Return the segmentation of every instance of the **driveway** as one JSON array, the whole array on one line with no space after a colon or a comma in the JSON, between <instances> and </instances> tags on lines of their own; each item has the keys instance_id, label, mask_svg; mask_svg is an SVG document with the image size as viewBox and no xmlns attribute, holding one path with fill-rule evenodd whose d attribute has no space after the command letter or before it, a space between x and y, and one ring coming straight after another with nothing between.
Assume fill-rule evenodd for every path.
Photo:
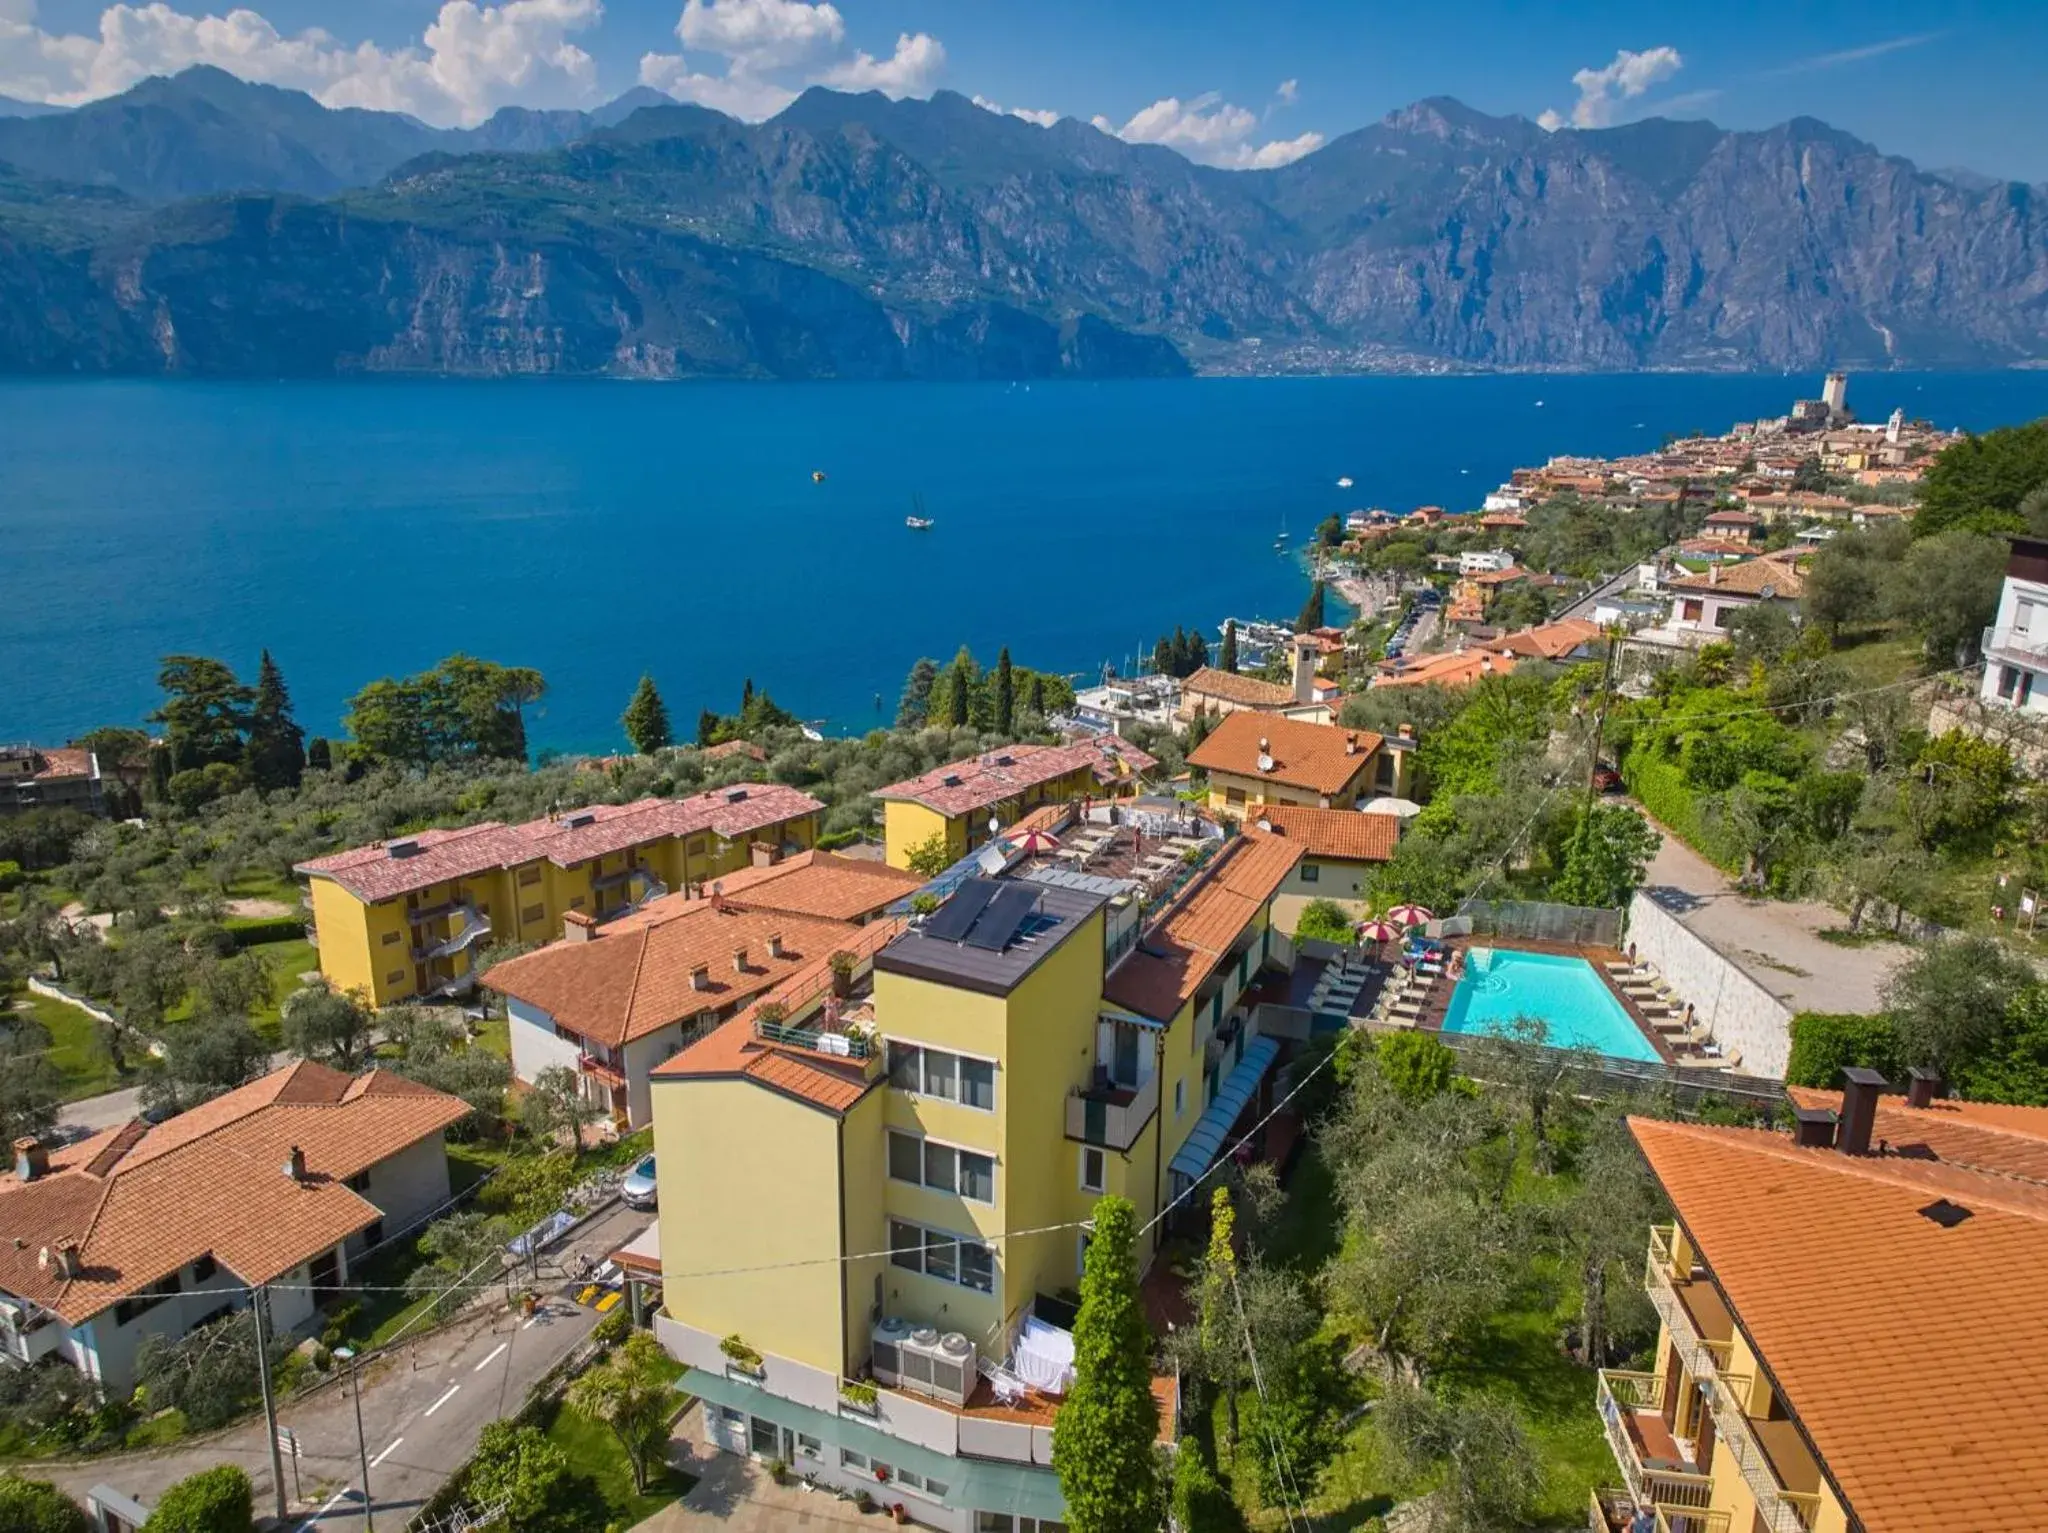
<instances>
[{"instance_id":1,"label":"driveway","mask_svg":"<svg viewBox=\"0 0 2048 1533\"><path fill-rule=\"evenodd\" d=\"M582 1256L604 1256L644 1228L652 1216L615 1206L580 1229L568 1244L542 1258L542 1291L550 1296L541 1312L529 1320L496 1306L469 1315L418 1343L377 1359L363 1371L362 1418L376 1515L387 1529L398 1530L471 1455L483 1426L517 1410L534 1384L588 1335L599 1317L570 1298L581 1287L566 1276ZM344 1381L280 1405L280 1423L297 1434L302 1457L283 1466L292 1511L283 1533L354 1533L363 1527L361 1458L350 1386ZM255 1482L258 1518L275 1513L267 1441L261 1416L205 1443L36 1470L81 1499L91 1487L103 1483L151 1505L171 1482L222 1462L241 1465Z\"/></svg>"},{"instance_id":2,"label":"driveway","mask_svg":"<svg viewBox=\"0 0 2048 1533\"><path fill-rule=\"evenodd\" d=\"M1722 872L1661 826L1656 826L1664 841L1649 866L1643 892L1793 1010L1870 1013L1880 1010L1882 987L1893 971L1916 951L1911 946L1889 941L1840 946L1821 939L1820 931L1845 928L1845 914L1821 903L1760 900L1741 895Z\"/></svg>"}]
</instances>

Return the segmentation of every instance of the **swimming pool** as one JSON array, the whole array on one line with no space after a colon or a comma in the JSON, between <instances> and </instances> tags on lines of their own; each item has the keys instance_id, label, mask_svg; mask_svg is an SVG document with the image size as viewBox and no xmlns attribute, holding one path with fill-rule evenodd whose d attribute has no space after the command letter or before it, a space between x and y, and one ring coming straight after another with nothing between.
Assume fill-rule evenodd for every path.
<instances>
[{"instance_id":1,"label":"swimming pool","mask_svg":"<svg viewBox=\"0 0 2048 1533\"><path fill-rule=\"evenodd\" d=\"M1574 957L1477 947L1471 949L1441 1027L1447 1033L1503 1033L1505 1023L1524 1016L1540 1019L1547 1027L1547 1042L1556 1047L1587 1047L1607 1056L1654 1063L1660 1056L1588 961Z\"/></svg>"}]
</instances>

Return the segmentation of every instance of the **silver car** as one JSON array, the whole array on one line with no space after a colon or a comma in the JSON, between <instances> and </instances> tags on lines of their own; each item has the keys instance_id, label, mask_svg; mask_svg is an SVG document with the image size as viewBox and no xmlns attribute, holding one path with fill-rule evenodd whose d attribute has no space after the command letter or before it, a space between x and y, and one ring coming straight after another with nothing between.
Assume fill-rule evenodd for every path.
<instances>
[{"instance_id":1,"label":"silver car","mask_svg":"<svg viewBox=\"0 0 2048 1533\"><path fill-rule=\"evenodd\" d=\"M656 1171L656 1157L650 1153L631 1168L620 1183L620 1197L631 1208L652 1210L657 1206Z\"/></svg>"}]
</instances>

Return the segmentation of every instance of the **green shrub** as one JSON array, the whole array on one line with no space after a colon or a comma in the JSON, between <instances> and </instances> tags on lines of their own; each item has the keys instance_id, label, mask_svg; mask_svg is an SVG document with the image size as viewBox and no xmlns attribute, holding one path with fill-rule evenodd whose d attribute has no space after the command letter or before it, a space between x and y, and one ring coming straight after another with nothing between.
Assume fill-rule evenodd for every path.
<instances>
[{"instance_id":1,"label":"green shrub","mask_svg":"<svg viewBox=\"0 0 2048 1533\"><path fill-rule=\"evenodd\" d=\"M851 845L859 844L864 838L866 832L861 827L833 832L828 832L819 836L816 842L817 849L821 851L835 851Z\"/></svg>"},{"instance_id":2,"label":"green shrub","mask_svg":"<svg viewBox=\"0 0 2048 1533\"><path fill-rule=\"evenodd\" d=\"M625 1340L632 1330L631 1314L622 1303L601 1319L593 1330L593 1338L600 1346L611 1347Z\"/></svg>"},{"instance_id":3,"label":"green shrub","mask_svg":"<svg viewBox=\"0 0 2048 1533\"><path fill-rule=\"evenodd\" d=\"M1808 1011L1796 1014L1790 1023L1791 1045L1786 1077L1789 1084L1820 1088L1840 1088L1843 1067L1858 1066L1873 1068L1896 1080L1902 1069L1896 1031L1889 1017L1878 1015L1825 1013Z\"/></svg>"},{"instance_id":4,"label":"green shrub","mask_svg":"<svg viewBox=\"0 0 2048 1533\"><path fill-rule=\"evenodd\" d=\"M144 1526L143 1533L253 1533L253 1488L247 1473L234 1465L222 1465L192 1475L167 1488Z\"/></svg>"},{"instance_id":5,"label":"green shrub","mask_svg":"<svg viewBox=\"0 0 2048 1533\"><path fill-rule=\"evenodd\" d=\"M10 891L20 886L25 876L21 864L16 860L0 860L0 892Z\"/></svg>"},{"instance_id":6,"label":"green shrub","mask_svg":"<svg viewBox=\"0 0 2048 1533\"><path fill-rule=\"evenodd\" d=\"M90 1525L83 1509L51 1483L8 1474L0 1476L0 1528L9 1533L87 1533Z\"/></svg>"},{"instance_id":7,"label":"green shrub","mask_svg":"<svg viewBox=\"0 0 2048 1533\"><path fill-rule=\"evenodd\" d=\"M1304 906L1298 919L1294 935L1297 940L1318 940L1343 944L1349 943L1353 937L1352 920L1342 907L1327 899L1312 899Z\"/></svg>"},{"instance_id":8,"label":"green shrub","mask_svg":"<svg viewBox=\"0 0 2048 1533\"><path fill-rule=\"evenodd\" d=\"M1406 1031L1383 1034L1377 1041L1376 1048L1382 1073L1395 1093L1405 1101L1419 1104L1450 1089L1457 1073L1458 1060L1455 1051L1427 1031Z\"/></svg>"},{"instance_id":9,"label":"green shrub","mask_svg":"<svg viewBox=\"0 0 2048 1533\"><path fill-rule=\"evenodd\" d=\"M1715 855L1708 847L1699 797L1680 765L1641 748L1629 755L1622 767L1625 784L1650 816L1704 855Z\"/></svg>"},{"instance_id":10,"label":"green shrub","mask_svg":"<svg viewBox=\"0 0 2048 1533\"><path fill-rule=\"evenodd\" d=\"M301 917L255 917L251 918L231 918L223 924L232 948L237 951L262 944L292 940L304 940L307 935L307 922Z\"/></svg>"},{"instance_id":11,"label":"green shrub","mask_svg":"<svg viewBox=\"0 0 2048 1533\"><path fill-rule=\"evenodd\" d=\"M1216 1476L1206 1446L1198 1437L1187 1437L1178 1444L1175 1451L1172 1487L1172 1501L1175 1524L1186 1533L1235 1533L1242 1525L1233 1501Z\"/></svg>"}]
</instances>

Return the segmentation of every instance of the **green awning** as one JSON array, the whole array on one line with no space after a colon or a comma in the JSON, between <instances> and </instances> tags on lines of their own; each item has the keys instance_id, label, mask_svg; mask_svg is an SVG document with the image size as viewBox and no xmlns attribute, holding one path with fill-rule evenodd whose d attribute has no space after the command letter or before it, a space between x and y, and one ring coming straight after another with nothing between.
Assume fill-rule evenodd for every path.
<instances>
[{"instance_id":1,"label":"green awning","mask_svg":"<svg viewBox=\"0 0 2048 1533\"><path fill-rule=\"evenodd\" d=\"M740 1410L810 1436L833 1449L843 1447L948 1485L945 1503L960 1508L1053 1520L1064 1519L1066 1505L1052 1469L947 1455L894 1436L871 1423L786 1400L722 1374L692 1368L680 1380L677 1388L710 1404Z\"/></svg>"}]
</instances>

